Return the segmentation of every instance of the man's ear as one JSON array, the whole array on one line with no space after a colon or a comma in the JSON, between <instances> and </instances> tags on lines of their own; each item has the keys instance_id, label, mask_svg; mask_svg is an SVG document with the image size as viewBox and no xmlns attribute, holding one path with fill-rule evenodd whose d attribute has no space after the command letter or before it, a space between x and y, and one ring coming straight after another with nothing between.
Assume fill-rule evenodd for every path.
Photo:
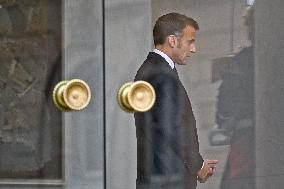
<instances>
[{"instance_id":1,"label":"man's ear","mask_svg":"<svg viewBox=\"0 0 284 189\"><path fill-rule=\"evenodd\" d=\"M177 37L174 35L170 35L167 37L167 41L170 47L173 48L177 46L178 40L177 42Z\"/></svg>"}]
</instances>

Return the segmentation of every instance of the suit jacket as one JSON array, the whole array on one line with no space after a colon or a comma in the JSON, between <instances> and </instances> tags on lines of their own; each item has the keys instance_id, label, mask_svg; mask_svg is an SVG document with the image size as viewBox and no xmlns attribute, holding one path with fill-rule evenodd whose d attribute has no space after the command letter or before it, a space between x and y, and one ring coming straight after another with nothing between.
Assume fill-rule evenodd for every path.
<instances>
[{"instance_id":1,"label":"suit jacket","mask_svg":"<svg viewBox=\"0 0 284 189\"><path fill-rule=\"evenodd\" d=\"M199 152L199 146L195 119L193 113L190 101L184 87L181 82L175 69L171 68L164 58L154 52L150 52L146 60L139 69L134 81L143 80L148 82L154 87L156 94L156 101L152 109L146 112L134 114L135 119L137 142L137 189L157 189L161 188L166 189L195 189L197 184L196 175L197 171L202 167L203 159Z\"/></svg>"}]
</instances>

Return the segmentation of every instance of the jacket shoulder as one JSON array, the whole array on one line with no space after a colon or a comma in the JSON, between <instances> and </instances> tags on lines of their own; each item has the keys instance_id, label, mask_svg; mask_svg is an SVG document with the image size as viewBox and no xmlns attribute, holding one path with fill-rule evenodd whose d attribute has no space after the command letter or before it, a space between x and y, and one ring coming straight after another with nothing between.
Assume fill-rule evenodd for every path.
<instances>
[{"instance_id":1,"label":"jacket shoulder","mask_svg":"<svg viewBox=\"0 0 284 189\"><path fill-rule=\"evenodd\" d=\"M135 81L140 80L149 81L160 78L174 78L174 73L166 62L156 58L147 58L139 68L135 77Z\"/></svg>"}]
</instances>

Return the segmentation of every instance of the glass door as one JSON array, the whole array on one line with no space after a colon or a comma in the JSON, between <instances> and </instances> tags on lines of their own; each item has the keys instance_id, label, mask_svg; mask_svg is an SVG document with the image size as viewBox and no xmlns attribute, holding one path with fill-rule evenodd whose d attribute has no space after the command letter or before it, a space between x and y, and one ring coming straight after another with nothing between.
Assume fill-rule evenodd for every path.
<instances>
[{"instance_id":1,"label":"glass door","mask_svg":"<svg viewBox=\"0 0 284 189\"><path fill-rule=\"evenodd\" d=\"M215 188L230 189L235 187L255 189L255 142L254 87L254 11L254 2L238 1L233 0L229 1L217 0L211 2L187 0L172 1L156 0L151 1L137 0L121 0L117 1L105 0L105 30L106 102L106 184L107 188L123 189L127 188L131 189L136 187L137 159L137 146L136 129L133 114L122 110L117 104L116 99L117 91L126 83L133 81L137 71L153 48L152 29L157 19L161 16L170 12L175 12L192 17L199 23L200 28L196 36L196 42L197 52L190 58L185 66L177 66L178 73L191 101L193 111L197 124L197 130L200 148L200 152L204 159L215 159L219 160L215 173L206 183L199 183L197 188ZM158 178L162 180L166 178Z\"/></svg>"},{"instance_id":2,"label":"glass door","mask_svg":"<svg viewBox=\"0 0 284 189\"><path fill-rule=\"evenodd\" d=\"M0 188L55 188L66 188L70 189L85 188L104 188L104 131L103 76L103 7L101 1L85 1L29 0L25 1L9 0L2 0L0 4L0 46L1 50L0 59L1 63L0 72L0 110L1 114L0 123Z\"/></svg>"}]
</instances>

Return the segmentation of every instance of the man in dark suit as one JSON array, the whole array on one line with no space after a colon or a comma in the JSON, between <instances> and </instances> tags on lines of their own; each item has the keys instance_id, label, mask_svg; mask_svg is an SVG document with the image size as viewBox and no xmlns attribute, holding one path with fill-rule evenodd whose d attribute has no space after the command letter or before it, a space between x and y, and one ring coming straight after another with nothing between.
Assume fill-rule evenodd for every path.
<instances>
[{"instance_id":1,"label":"man in dark suit","mask_svg":"<svg viewBox=\"0 0 284 189\"><path fill-rule=\"evenodd\" d=\"M134 113L135 119L137 139L137 146L138 150L137 155L138 160L137 175L137 189L196 189L197 181L204 182L213 174L213 170L218 160L204 160L199 152L199 146L195 119L192 110L191 104L186 91L180 80L174 64L185 65L191 54L196 52L195 41L195 35L199 27L196 21L184 15L176 13L169 13L159 18L156 23L153 30L154 43L155 47L154 51L149 53L147 58L138 71L134 81L143 80L148 82L154 87L156 94L156 101L152 109L143 113Z\"/></svg>"}]
</instances>

